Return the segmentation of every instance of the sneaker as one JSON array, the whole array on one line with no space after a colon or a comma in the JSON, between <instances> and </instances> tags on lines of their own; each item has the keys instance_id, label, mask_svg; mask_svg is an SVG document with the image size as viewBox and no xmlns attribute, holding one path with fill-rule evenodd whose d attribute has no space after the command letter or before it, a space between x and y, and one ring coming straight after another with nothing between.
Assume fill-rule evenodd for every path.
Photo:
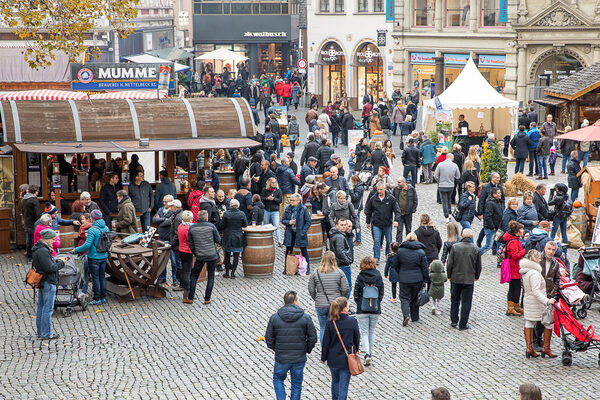
<instances>
[{"instance_id":1,"label":"sneaker","mask_svg":"<svg viewBox=\"0 0 600 400\"><path fill-rule=\"evenodd\" d=\"M410 319L411 318L407 317L405 318L404 319L402 325L404 327L406 327L408 324L410 320Z\"/></svg>"},{"instance_id":2,"label":"sneaker","mask_svg":"<svg viewBox=\"0 0 600 400\"><path fill-rule=\"evenodd\" d=\"M102 303L102 299L98 299L100 300L93 300L88 303L88 305L101 305Z\"/></svg>"},{"instance_id":3,"label":"sneaker","mask_svg":"<svg viewBox=\"0 0 600 400\"><path fill-rule=\"evenodd\" d=\"M435 310L435 315L441 315L441 311L438 309Z\"/></svg>"},{"instance_id":4,"label":"sneaker","mask_svg":"<svg viewBox=\"0 0 600 400\"><path fill-rule=\"evenodd\" d=\"M451 327L454 328L456 328L457 327L457 323L451 323Z\"/></svg>"},{"instance_id":5,"label":"sneaker","mask_svg":"<svg viewBox=\"0 0 600 400\"><path fill-rule=\"evenodd\" d=\"M396 298L392 298L389 300L393 303L397 303L397 299Z\"/></svg>"},{"instance_id":6,"label":"sneaker","mask_svg":"<svg viewBox=\"0 0 600 400\"><path fill-rule=\"evenodd\" d=\"M106 298L102 298L104 299L101 299L101 304L105 304L106 302Z\"/></svg>"},{"instance_id":7,"label":"sneaker","mask_svg":"<svg viewBox=\"0 0 600 400\"><path fill-rule=\"evenodd\" d=\"M59 339L60 337L60 335L55 333L48 337L46 337L40 338L43 340L52 340Z\"/></svg>"},{"instance_id":8,"label":"sneaker","mask_svg":"<svg viewBox=\"0 0 600 400\"><path fill-rule=\"evenodd\" d=\"M366 354L364 360L364 362L365 366L369 366L371 363L371 356L368 354Z\"/></svg>"}]
</instances>

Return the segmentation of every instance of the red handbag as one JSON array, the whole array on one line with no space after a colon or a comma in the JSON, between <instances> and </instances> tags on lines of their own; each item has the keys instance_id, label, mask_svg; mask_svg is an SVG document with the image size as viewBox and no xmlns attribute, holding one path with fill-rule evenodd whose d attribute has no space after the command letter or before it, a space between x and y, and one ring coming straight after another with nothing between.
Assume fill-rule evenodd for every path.
<instances>
[{"instance_id":1,"label":"red handbag","mask_svg":"<svg viewBox=\"0 0 600 400\"><path fill-rule=\"evenodd\" d=\"M361 375L364 371L364 367L361 362L360 357L358 352L348 353L345 346L338 329L335 321L332 321L336 330L338 337L347 356L348 362L349 370L352 376ZM354 346L352 346L352 351L354 351Z\"/></svg>"}]
</instances>

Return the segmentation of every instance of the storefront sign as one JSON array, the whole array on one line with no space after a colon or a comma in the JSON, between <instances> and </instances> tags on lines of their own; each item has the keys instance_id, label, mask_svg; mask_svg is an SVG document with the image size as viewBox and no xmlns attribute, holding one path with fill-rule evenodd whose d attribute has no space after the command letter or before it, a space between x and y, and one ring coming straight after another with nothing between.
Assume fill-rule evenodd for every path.
<instances>
[{"instance_id":1,"label":"storefront sign","mask_svg":"<svg viewBox=\"0 0 600 400\"><path fill-rule=\"evenodd\" d=\"M335 64L339 63L344 54L340 47L337 43L332 43L323 47L320 53L321 61L325 64Z\"/></svg>"},{"instance_id":2,"label":"storefront sign","mask_svg":"<svg viewBox=\"0 0 600 400\"><path fill-rule=\"evenodd\" d=\"M386 22L394 22L395 20L395 9L394 11L395 4L394 0L386 0Z\"/></svg>"},{"instance_id":3,"label":"storefront sign","mask_svg":"<svg viewBox=\"0 0 600 400\"><path fill-rule=\"evenodd\" d=\"M287 32L282 31L284 32L244 32L244 37L287 37Z\"/></svg>"},{"instance_id":4,"label":"storefront sign","mask_svg":"<svg viewBox=\"0 0 600 400\"><path fill-rule=\"evenodd\" d=\"M375 59L381 59L382 57L382 53L378 51L373 51L371 48L367 47L362 51L356 53L356 62L360 64L368 64L372 63Z\"/></svg>"},{"instance_id":5,"label":"storefront sign","mask_svg":"<svg viewBox=\"0 0 600 400\"><path fill-rule=\"evenodd\" d=\"M491 67L504 68L505 64L506 56L502 55L479 55L479 66L482 67Z\"/></svg>"},{"instance_id":6,"label":"storefront sign","mask_svg":"<svg viewBox=\"0 0 600 400\"><path fill-rule=\"evenodd\" d=\"M469 59L469 55L467 54L444 54L444 63L446 64L465 65Z\"/></svg>"},{"instance_id":7,"label":"storefront sign","mask_svg":"<svg viewBox=\"0 0 600 400\"><path fill-rule=\"evenodd\" d=\"M387 46L386 45L386 35L387 31L378 31L377 34L377 45L383 47Z\"/></svg>"},{"instance_id":8,"label":"storefront sign","mask_svg":"<svg viewBox=\"0 0 600 400\"><path fill-rule=\"evenodd\" d=\"M71 70L71 90L120 90L143 89L157 89L159 84L159 74L164 67L168 67L169 72L173 70L173 64L147 64L125 63L89 63L84 65L72 63L70 66ZM170 89L174 89L174 82L172 72L171 72L168 80Z\"/></svg>"},{"instance_id":9,"label":"storefront sign","mask_svg":"<svg viewBox=\"0 0 600 400\"><path fill-rule=\"evenodd\" d=\"M435 59L434 61L435 54L433 53L411 53L411 64L435 64Z\"/></svg>"},{"instance_id":10,"label":"storefront sign","mask_svg":"<svg viewBox=\"0 0 600 400\"><path fill-rule=\"evenodd\" d=\"M498 17L498 22L507 22L508 20L507 13L507 9L508 1L506 0L499 0L499 7L498 12L499 10Z\"/></svg>"}]
</instances>

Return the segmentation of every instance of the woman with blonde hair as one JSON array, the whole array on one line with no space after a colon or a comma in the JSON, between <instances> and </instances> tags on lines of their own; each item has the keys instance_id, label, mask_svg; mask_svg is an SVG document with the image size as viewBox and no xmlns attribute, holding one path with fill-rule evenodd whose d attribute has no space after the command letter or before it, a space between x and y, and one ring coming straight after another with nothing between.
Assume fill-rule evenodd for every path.
<instances>
[{"instance_id":1,"label":"woman with blonde hair","mask_svg":"<svg viewBox=\"0 0 600 400\"><path fill-rule=\"evenodd\" d=\"M480 184L479 172L473 161L471 159L467 158L464 164L464 169L460 179L460 184L464 186L468 182L473 182L473 183L477 189Z\"/></svg>"},{"instance_id":2,"label":"woman with blonde hair","mask_svg":"<svg viewBox=\"0 0 600 400\"><path fill-rule=\"evenodd\" d=\"M381 123L380 124L379 113L373 109L370 121L370 131L371 137L372 137L377 134L382 134Z\"/></svg>"},{"instance_id":3,"label":"woman with blonde hair","mask_svg":"<svg viewBox=\"0 0 600 400\"><path fill-rule=\"evenodd\" d=\"M443 248L442 252L441 261L446 265L447 258L450 252L452 245L460 240L460 235L462 228L457 222L451 222L447 224L447 240L443 244Z\"/></svg>"},{"instance_id":4,"label":"woman with blonde hair","mask_svg":"<svg viewBox=\"0 0 600 400\"><path fill-rule=\"evenodd\" d=\"M472 161L475 168L478 174L480 173L481 167L481 160L478 154L477 153L477 146L471 146L469 149L467 159L468 160Z\"/></svg>"},{"instance_id":5,"label":"woman with blonde hair","mask_svg":"<svg viewBox=\"0 0 600 400\"><path fill-rule=\"evenodd\" d=\"M330 307L329 319L326 324L325 331L322 343L321 362L328 365L332 375L331 391L332 399L342 400L346 400L348 396L348 389L351 376L349 369L347 354L359 352L360 337L360 331L357 320L349 316L349 311L348 300L344 297L338 297L332 303Z\"/></svg>"},{"instance_id":6,"label":"woman with blonde hair","mask_svg":"<svg viewBox=\"0 0 600 400\"><path fill-rule=\"evenodd\" d=\"M265 207L263 222L263 224L270 224L277 228L275 232L278 245L282 245L281 233L279 228L280 222L279 208L282 201L282 193L278 186L277 179L273 177L267 179L265 188L262 188L261 195L261 200Z\"/></svg>"},{"instance_id":7,"label":"woman with blonde hair","mask_svg":"<svg viewBox=\"0 0 600 400\"><path fill-rule=\"evenodd\" d=\"M319 268L309 276L308 290L311 297L315 302L315 306L320 328L320 340L322 345L325 327L328 318L330 305L335 298L344 297L349 293L349 286L346 276L342 270L338 268L334 253L331 251L326 251L323 256Z\"/></svg>"}]
</instances>

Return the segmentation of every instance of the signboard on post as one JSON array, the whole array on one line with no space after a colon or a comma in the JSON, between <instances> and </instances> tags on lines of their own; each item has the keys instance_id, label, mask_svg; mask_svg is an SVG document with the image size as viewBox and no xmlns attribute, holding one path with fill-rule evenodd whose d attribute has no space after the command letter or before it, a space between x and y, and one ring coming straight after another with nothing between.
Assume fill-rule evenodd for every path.
<instances>
[{"instance_id":1,"label":"signboard on post","mask_svg":"<svg viewBox=\"0 0 600 400\"><path fill-rule=\"evenodd\" d=\"M298 68L301 69L305 69L307 67L307 63L306 59L299 59L297 63Z\"/></svg>"},{"instance_id":2,"label":"signboard on post","mask_svg":"<svg viewBox=\"0 0 600 400\"><path fill-rule=\"evenodd\" d=\"M355 151L356 146L359 142L364 136L364 131L362 130L348 130L348 150L350 155L352 153L351 152Z\"/></svg>"},{"instance_id":3,"label":"signboard on post","mask_svg":"<svg viewBox=\"0 0 600 400\"><path fill-rule=\"evenodd\" d=\"M159 76L165 89L174 89L173 63L158 64L116 63L97 63L79 64L73 63L70 65L71 73L71 90L78 90L92 91L101 90L122 90L145 89L159 89Z\"/></svg>"}]
</instances>

